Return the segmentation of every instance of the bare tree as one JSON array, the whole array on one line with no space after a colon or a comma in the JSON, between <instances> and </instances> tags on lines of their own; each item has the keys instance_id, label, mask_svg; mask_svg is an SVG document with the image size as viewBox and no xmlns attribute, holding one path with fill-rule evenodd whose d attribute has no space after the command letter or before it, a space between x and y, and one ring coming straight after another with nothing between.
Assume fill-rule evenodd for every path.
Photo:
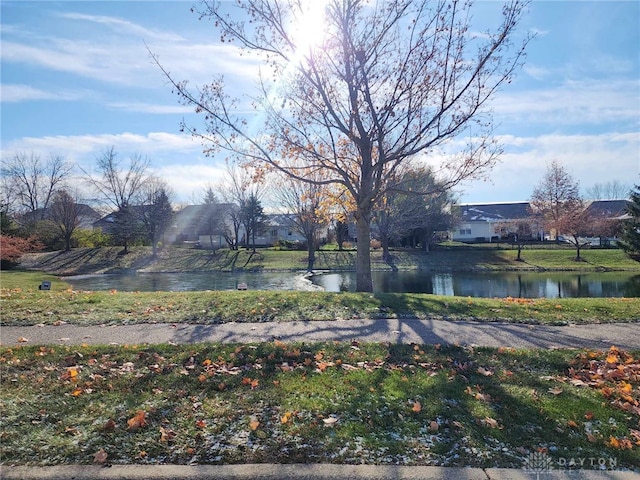
<instances>
[{"instance_id":1,"label":"bare tree","mask_svg":"<svg viewBox=\"0 0 640 480\"><path fill-rule=\"evenodd\" d=\"M536 217L529 217L527 218L523 218L510 220L498 223L495 227L495 232L502 237L507 237L509 242L517 246L517 261L524 261L522 258L522 250L527 243L535 239L538 227Z\"/></svg>"},{"instance_id":2,"label":"bare tree","mask_svg":"<svg viewBox=\"0 0 640 480\"><path fill-rule=\"evenodd\" d=\"M66 251L71 251L71 242L73 234L80 224L80 207L77 203L75 197L65 190L60 190L54 194L48 213L47 217L56 227L59 231L64 241Z\"/></svg>"},{"instance_id":3,"label":"bare tree","mask_svg":"<svg viewBox=\"0 0 640 480\"><path fill-rule=\"evenodd\" d=\"M332 197L327 186L316 183L301 182L286 175L275 189L274 198L290 214L296 231L305 238L308 256L307 271L313 271L315 260L315 251L319 246L321 230L329 224L332 205Z\"/></svg>"},{"instance_id":4,"label":"bare tree","mask_svg":"<svg viewBox=\"0 0 640 480\"><path fill-rule=\"evenodd\" d=\"M17 153L12 157L6 160L0 172L3 178L3 185L6 190L5 194L14 202L17 203L17 208L23 213L29 213L27 217L32 221L43 220L47 209L56 191L61 188L70 175L73 167L60 156L52 155L46 160L42 160L40 155L33 153Z\"/></svg>"},{"instance_id":5,"label":"bare tree","mask_svg":"<svg viewBox=\"0 0 640 480\"><path fill-rule=\"evenodd\" d=\"M265 191L261 172L251 168L241 168L236 163L228 162L225 177L220 189L221 195L224 202L234 204L237 208L227 208L227 215L234 231L233 237L235 241L231 248L237 248L240 241L240 228L244 227L245 246L249 245L250 238L256 233L252 226L258 227L262 213L261 201Z\"/></svg>"},{"instance_id":6,"label":"bare tree","mask_svg":"<svg viewBox=\"0 0 640 480\"><path fill-rule=\"evenodd\" d=\"M630 184L625 184L616 180L615 180L604 183L597 183L586 190L586 195L589 200L620 200L628 198L629 193L632 189Z\"/></svg>"},{"instance_id":7,"label":"bare tree","mask_svg":"<svg viewBox=\"0 0 640 480\"><path fill-rule=\"evenodd\" d=\"M205 116L205 129L201 131L184 124L184 128L203 141L207 155L223 149L243 161L266 165L308 183L307 172L322 170L326 179L321 182L339 184L348 191L355 206L358 248L356 290L372 291L370 247L371 219L375 203L386 190L386 181L404 161L422 155L426 158L455 137L466 139L467 145L438 166L443 188L450 188L463 180L482 176L492 166L501 150L492 137L492 121L486 104L503 84L508 83L522 60L528 37L525 33L522 44L514 48L512 38L528 1L514 0L505 3L499 25L476 36L471 31L472 2L453 0L400 0L396 1L334 0L321 3L292 0L239 0L234 8L226 2L204 0L197 10L201 17L211 18L223 41L233 42L264 60L264 68L252 104L258 112L250 118L238 110L239 100L229 98L222 76L195 90L177 80L155 59L183 101ZM311 44L300 39L303 21L323 22L324 37ZM302 159L306 167L298 168Z\"/></svg>"},{"instance_id":8,"label":"bare tree","mask_svg":"<svg viewBox=\"0 0 640 480\"><path fill-rule=\"evenodd\" d=\"M98 200L104 202L115 210L115 235L123 244L123 253L127 253L129 243L140 231L139 221L135 217L135 206L140 205L143 195L143 188L152 178L149 172L149 159L144 159L139 155L133 155L129 160L128 167L123 167L113 146L103 152L97 160L98 175L94 176L84 171L86 181L98 194Z\"/></svg>"},{"instance_id":9,"label":"bare tree","mask_svg":"<svg viewBox=\"0 0 640 480\"><path fill-rule=\"evenodd\" d=\"M554 161L548 166L543 178L535 188L530 199L530 206L533 214L541 220L544 226L556 239L560 235L567 212L575 212L583 208L583 201L579 193L579 185L558 161Z\"/></svg>"}]
</instances>

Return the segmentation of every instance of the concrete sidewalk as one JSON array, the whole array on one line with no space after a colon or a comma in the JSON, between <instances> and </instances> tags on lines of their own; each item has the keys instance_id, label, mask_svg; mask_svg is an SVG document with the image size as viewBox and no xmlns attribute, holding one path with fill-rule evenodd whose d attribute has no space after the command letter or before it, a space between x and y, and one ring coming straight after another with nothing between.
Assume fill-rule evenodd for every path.
<instances>
[{"instance_id":1,"label":"concrete sidewalk","mask_svg":"<svg viewBox=\"0 0 640 480\"><path fill-rule=\"evenodd\" d=\"M590 469L567 471L552 471L529 472L523 469L492 469L441 467L420 467L314 464L276 465L272 464L248 465L193 466L158 465L114 466L108 468L90 465L84 466L28 467L0 467L0 478L7 480L155 480L194 480L198 479L233 480L394 480L553 480L575 479L586 480L630 480L640 478L640 474L620 471L603 471Z\"/></svg>"},{"instance_id":2,"label":"concrete sidewalk","mask_svg":"<svg viewBox=\"0 0 640 480\"><path fill-rule=\"evenodd\" d=\"M638 323L598 324L563 326L527 325L523 324L408 319L356 319L341 321L312 321L249 323L229 323L214 325L174 324L144 324L82 327L73 325L16 327L12 326L0 326L0 344L7 346L23 343L32 344L114 344L167 343L233 342L238 343L279 341L347 341L355 339L365 342L375 342L472 345L494 347L537 348L581 348L606 349L613 345L626 349L640 349L640 318Z\"/></svg>"}]
</instances>

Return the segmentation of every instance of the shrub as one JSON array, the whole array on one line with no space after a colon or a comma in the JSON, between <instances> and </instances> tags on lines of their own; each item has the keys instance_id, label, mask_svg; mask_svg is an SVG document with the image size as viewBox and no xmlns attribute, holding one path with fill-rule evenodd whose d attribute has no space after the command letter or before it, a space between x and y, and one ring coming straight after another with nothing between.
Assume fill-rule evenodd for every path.
<instances>
[{"instance_id":1,"label":"shrub","mask_svg":"<svg viewBox=\"0 0 640 480\"><path fill-rule=\"evenodd\" d=\"M26 253L43 250L44 246L36 237L32 236L27 238L5 235L0 235L0 269L4 270L14 268L18 265L21 257Z\"/></svg>"}]
</instances>

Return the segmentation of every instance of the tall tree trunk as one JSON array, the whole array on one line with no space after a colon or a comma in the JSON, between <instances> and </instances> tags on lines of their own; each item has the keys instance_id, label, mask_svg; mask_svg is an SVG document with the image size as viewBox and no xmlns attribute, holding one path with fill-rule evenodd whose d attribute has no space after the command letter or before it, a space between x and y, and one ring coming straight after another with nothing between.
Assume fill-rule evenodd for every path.
<instances>
[{"instance_id":1,"label":"tall tree trunk","mask_svg":"<svg viewBox=\"0 0 640 480\"><path fill-rule=\"evenodd\" d=\"M381 239L382 252L382 257L384 261L389 261L391 258L389 250L389 241L387 236L382 234Z\"/></svg>"},{"instance_id":2,"label":"tall tree trunk","mask_svg":"<svg viewBox=\"0 0 640 480\"><path fill-rule=\"evenodd\" d=\"M315 261L315 245L313 241L307 241L308 249L308 262L307 271L312 273L314 265Z\"/></svg>"},{"instance_id":3,"label":"tall tree trunk","mask_svg":"<svg viewBox=\"0 0 640 480\"><path fill-rule=\"evenodd\" d=\"M373 287L371 269L370 240L370 234L371 230L370 221L370 213L359 208L356 217L357 241L356 274L356 291L361 292L373 292Z\"/></svg>"}]
</instances>

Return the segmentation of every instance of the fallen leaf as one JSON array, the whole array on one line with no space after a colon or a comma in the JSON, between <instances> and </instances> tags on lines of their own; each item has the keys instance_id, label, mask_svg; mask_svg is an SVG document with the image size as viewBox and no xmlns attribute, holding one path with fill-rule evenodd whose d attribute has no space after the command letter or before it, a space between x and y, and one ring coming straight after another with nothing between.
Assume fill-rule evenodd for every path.
<instances>
[{"instance_id":1,"label":"fallen leaf","mask_svg":"<svg viewBox=\"0 0 640 480\"><path fill-rule=\"evenodd\" d=\"M494 373L491 371L482 367L478 367L477 372L484 376L492 376Z\"/></svg>"},{"instance_id":2,"label":"fallen leaf","mask_svg":"<svg viewBox=\"0 0 640 480\"><path fill-rule=\"evenodd\" d=\"M17 341L20 343L26 343L30 341L26 338L22 336L17 339Z\"/></svg>"},{"instance_id":3,"label":"fallen leaf","mask_svg":"<svg viewBox=\"0 0 640 480\"><path fill-rule=\"evenodd\" d=\"M554 395L558 395L562 393L563 391L563 389L559 387L548 388L548 392Z\"/></svg>"},{"instance_id":4,"label":"fallen leaf","mask_svg":"<svg viewBox=\"0 0 640 480\"><path fill-rule=\"evenodd\" d=\"M420 402L416 401L415 401L412 408L412 411L417 413L420 412L422 407L421 406Z\"/></svg>"},{"instance_id":5,"label":"fallen leaf","mask_svg":"<svg viewBox=\"0 0 640 480\"><path fill-rule=\"evenodd\" d=\"M257 420L251 420L249 424L251 430L254 431L258 429L260 425L260 422Z\"/></svg>"},{"instance_id":6,"label":"fallen leaf","mask_svg":"<svg viewBox=\"0 0 640 480\"><path fill-rule=\"evenodd\" d=\"M147 424L146 419L146 412L142 410L139 410L134 417L130 418L127 422L129 431L135 431Z\"/></svg>"},{"instance_id":7,"label":"fallen leaf","mask_svg":"<svg viewBox=\"0 0 640 480\"><path fill-rule=\"evenodd\" d=\"M567 423L567 426L574 428L578 428L578 424L573 420L569 420Z\"/></svg>"},{"instance_id":8,"label":"fallen leaf","mask_svg":"<svg viewBox=\"0 0 640 480\"><path fill-rule=\"evenodd\" d=\"M99 451L93 454L94 459L94 463L104 463L108 457L108 454L101 448Z\"/></svg>"},{"instance_id":9,"label":"fallen leaf","mask_svg":"<svg viewBox=\"0 0 640 480\"><path fill-rule=\"evenodd\" d=\"M115 430L116 424L112 419L109 419L103 426L103 430L107 432L109 432Z\"/></svg>"},{"instance_id":10,"label":"fallen leaf","mask_svg":"<svg viewBox=\"0 0 640 480\"><path fill-rule=\"evenodd\" d=\"M177 436L176 432L169 428L165 428L161 426L159 430L161 434L160 438L160 442L165 443L167 443L171 441Z\"/></svg>"},{"instance_id":11,"label":"fallen leaf","mask_svg":"<svg viewBox=\"0 0 640 480\"><path fill-rule=\"evenodd\" d=\"M334 416L331 416L322 420L325 425L326 426L330 427L334 425L338 422L338 418Z\"/></svg>"},{"instance_id":12,"label":"fallen leaf","mask_svg":"<svg viewBox=\"0 0 640 480\"><path fill-rule=\"evenodd\" d=\"M489 428L498 429L502 429L503 427L499 425L498 421L490 417L485 417L481 422L485 425L491 427Z\"/></svg>"},{"instance_id":13,"label":"fallen leaf","mask_svg":"<svg viewBox=\"0 0 640 480\"><path fill-rule=\"evenodd\" d=\"M291 412L286 412L281 418L281 423L284 424L288 423L290 421L292 414Z\"/></svg>"},{"instance_id":14,"label":"fallen leaf","mask_svg":"<svg viewBox=\"0 0 640 480\"><path fill-rule=\"evenodd\" d=\"M433 420L432 420L429 425L429 431L432 432L437 432L439 428L439 425L437 421Z\"/></svg>"}]
</instances>

